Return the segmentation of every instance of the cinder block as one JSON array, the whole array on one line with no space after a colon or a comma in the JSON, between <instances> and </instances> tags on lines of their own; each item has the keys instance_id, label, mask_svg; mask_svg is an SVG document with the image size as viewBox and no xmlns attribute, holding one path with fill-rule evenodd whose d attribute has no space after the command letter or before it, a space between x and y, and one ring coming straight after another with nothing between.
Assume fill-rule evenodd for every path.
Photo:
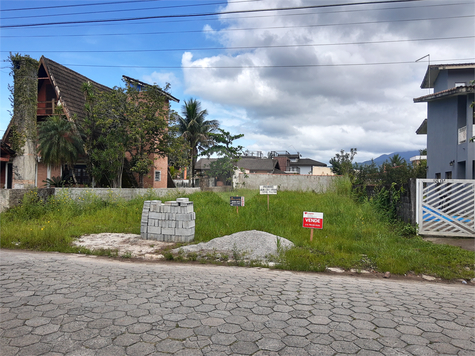
<instances>
[{"instance_id":1,"label":"cinder block","mask_svg":"<svg viewBox=\"0 0 475 356\"><path fill-rule=\"evenodd\" d=\"M175 229L176 236L177 235L183 235L187 236L191 234L192 233L191 229L179 228Z\"/></svg>"},{"instance_id":2,"label":"cinder block","mask_svg":"<svg viewBox=\"0 0 475 356\"><path fill-rule=\"evenodd\" d=\"M173 227L163 227L162 229L162 233L165 235L174 235L175 233L175 228Z\"/></svg>"},{"instance_id":3,"label":"cinder block","mask_svg":"<svg viewBox=\"0 0 475 356\"><path fill-rule=\"evenodd\" d=\"M182 224L182 226L180 227L184 228L188 228L195 227L195 220L190 220L192 221L183 221Z\"/></svg>"},{"instance_id":4,"label":"cinder block","mask_svg":"<svg viewBox=\"0 0 475 356\"><path fill-rule=\"evenodd\" d=\"M156 234L160 234L162 228L158 226L149 226L148 228L148 232L151 233Z\"/></svg>"},{"instance_id":5,"label":"cinder block","mask_svg":"<svg viewBox=\"0 0 475 356\"><path fill-rule=\"evenodd\" d=\"M160 214L156 212L154 212L150 211L148 217L149 215L149 219L157 219L157 221L160 217Z\"/></svg>"}]
</instances>

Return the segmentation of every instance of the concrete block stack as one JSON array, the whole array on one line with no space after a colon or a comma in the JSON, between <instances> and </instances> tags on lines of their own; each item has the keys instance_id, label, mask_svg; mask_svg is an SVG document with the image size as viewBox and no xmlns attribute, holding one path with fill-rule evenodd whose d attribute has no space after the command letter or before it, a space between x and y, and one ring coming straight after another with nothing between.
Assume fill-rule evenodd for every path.
<instances>
[{"instance_id":1,"label":"concrete block stack","mask_svg":"<svg viewBox=\"0 0 475 356\"><path fill-rule=\"evenodd\" d=\"M179 198L175 201L168 201L163 203L159 200L145 201L143 207L141 225L141 235L142 239L173 242L189 242L194 240L196 214L193 210L193 202L190 202L188 198Z\"/></svg>"}]
</instances>

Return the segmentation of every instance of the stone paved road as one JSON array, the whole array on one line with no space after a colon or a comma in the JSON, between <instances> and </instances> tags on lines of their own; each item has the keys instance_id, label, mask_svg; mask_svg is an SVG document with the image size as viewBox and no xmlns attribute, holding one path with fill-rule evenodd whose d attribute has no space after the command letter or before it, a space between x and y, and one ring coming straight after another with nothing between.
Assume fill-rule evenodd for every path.
<instances>
[{"instance_id":1,"label":"stone paved road","mask_svg":"<svg viewBox=\"0 0 475 356\"><path fill-rule=\"evenodd\" d=\"M139 262L121 262L115 260L63 254L20 252L0 250L0 355L187 355L468 355L475 355L475 288L469 286L406 282L257 269L195 265L162 264Z\"/></svg>"}]
</instances>

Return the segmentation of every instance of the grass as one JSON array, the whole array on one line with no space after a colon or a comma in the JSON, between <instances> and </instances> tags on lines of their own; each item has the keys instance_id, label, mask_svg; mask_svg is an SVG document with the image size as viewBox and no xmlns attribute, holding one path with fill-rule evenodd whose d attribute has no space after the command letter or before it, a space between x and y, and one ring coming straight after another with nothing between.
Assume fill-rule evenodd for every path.
<instances>
[{"instance_id":1,"label":"grass","mask_svg":"<svg viewBox=\"0 0 475 356\"><path fill-rule=\"evenodd\" d=\"M371 269L379 272L427 274L447 279L463 278L468 279L475 277L474 269L475 253L451 246L431 244L414 235L406 237L403 226L389 222L377 212L371 202L357 203L351 197L347 183L341 183L325 194L281 191L276 195L270 195L270 210L267 209L267 196L259 195L257 191L243 190L223 193L199 192L188 196L193 203L196 214L195 242L205 242L214 238L246 230L256 230L265 231L288 239L295 244L295 248L283 252L277 268L300 271L323 271L327 267L340 267L346 269ZM85 234L115 232L139 234L141 214L144 198L125 202L112 195L105 201L94 196L90 191L76 199L72 199L66 190L61 196L53 197L45 204L38 200L34 190L24 200L23 205L0 214L0 247L49 251L93 253L82 248L73 247L71 243L76 238ZM313 241L310 241L310 230L302 227L303 211L324 212L323 230L314 230ZM240 195L245 197L245 206L238 209L229 205L230 195ZM177 198L173 197L158 198L163 201ZM108 254L104 250L94 254ZM189 260L196 260L196 256L190 256ZM169 260L177 259L167 255ZM145 199L154 199L152 195Z\"/></svg>"}]
</instances>

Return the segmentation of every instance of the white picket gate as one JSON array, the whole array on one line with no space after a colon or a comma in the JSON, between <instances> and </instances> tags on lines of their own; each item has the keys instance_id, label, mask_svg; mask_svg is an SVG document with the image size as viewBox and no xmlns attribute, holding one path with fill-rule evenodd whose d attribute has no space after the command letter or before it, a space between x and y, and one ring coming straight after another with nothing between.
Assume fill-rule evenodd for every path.
<instances>
[{"instance_id":1,"label":"white picket gate","mask_svg":"<svg viewBox=\"0 0 475 356\"><path fill-rule=\"evenodd\" d=\"M475 237L475 180L455 179L449 179L445 180L437 179L417 179L417 220L420 235L448 236L453 237Z\"/></svg>"}]
</instances>

